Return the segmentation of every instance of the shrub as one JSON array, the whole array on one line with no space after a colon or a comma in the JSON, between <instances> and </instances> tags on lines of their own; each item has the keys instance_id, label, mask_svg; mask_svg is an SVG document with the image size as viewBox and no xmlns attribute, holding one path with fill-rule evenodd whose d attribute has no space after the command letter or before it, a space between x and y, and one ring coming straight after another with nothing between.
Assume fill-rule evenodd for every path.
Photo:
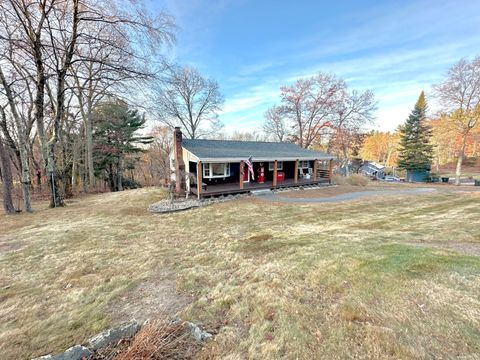
<instances>
[{"instance_id":1,"label":"shrub","mask_svg":"<svg viewBox=\"0 0 480 360\"><path fill-rule=\"evenodd\" d=\"M199 349L199 344L194 341L187 328L186 323L182 322L172 322L165 318L162 318L151 321L145 325L133 339L126 350L115 356L115 360L148 359L156 360L159 359L190 359Z\"/></svg>"},{"instance_id":2,"label":"shrub","mask_svg":"<svg viewBox=\"0 0 480 360\"><path fill-rule=\"evenodd\" d=\"M344 176L339 174L334 174L332 178L332 183L338 185L346 185L347 183L346 179L348 179Z\"/></svg>"},{"instance_id":3,"label":"shrub","mask_svg":"<svg viewBox=\"0 0 480 360\"><path fill-rule=\"evenodd\" d=\"M132 179L125 177L122 180L122 184L124 189L136 189L141 187L139 183Z\"/></svg>"},{"instance_id":4,"label":"shrub","mask_svg":"<svg viewBox=\"0 0 480 360\"><path fill-rule=\"evenodd\" d=\"M351 174L350 176L346 178L346 180L349 185L356 186L366 186L370 182L369 178L363 175L359 174Z\"/></svg>"},{"instance_id":5,"label":"shrub","mask_svg":"<svg viewBox=\"0 0 480 360\"><path fill-rule=\"evenodd\" d=\"M347 177L337 174L335 174L332 179L333 183L339 185L343 185L362 186L366 186L370 182L369 178L363 175L359 174L351 174Z\"/></svg>"}]
</instances>

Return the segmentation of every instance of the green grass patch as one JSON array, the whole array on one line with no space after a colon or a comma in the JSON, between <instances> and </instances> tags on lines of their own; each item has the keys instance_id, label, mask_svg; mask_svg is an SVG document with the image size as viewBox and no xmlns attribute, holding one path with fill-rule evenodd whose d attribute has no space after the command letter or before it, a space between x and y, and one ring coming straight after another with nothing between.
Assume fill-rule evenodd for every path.
<instances>
[{"instance_id":1,"label":"green grass patch","mask_svg":"<svg viewBox=\"0 0 480 360\"><path fill-rule=\"evenodd\" d=\"M160 274L171 273L179 296L186 296L191 299L178 316L200 324L217 336L201 350L198 358L297 358L301 359L320 358L336 359L355 358L381 359L474 358L479 353L480 335L480 220L478 216L478 196L473 193L451 193L447 190L425 195L378 197L351 202L306 205L270 203L252 199L222 203L191 211L159 216L146 212L146 206L164 197L164 192L153 188L84 197L62 209L39 209L33 215L1 216L0 251L0 352L5 359L28 358L70 347L113 325L115 318L111 305L121 306L124 297L134 291L140 283L156 288Z\"/></svg>"}]
</instances>

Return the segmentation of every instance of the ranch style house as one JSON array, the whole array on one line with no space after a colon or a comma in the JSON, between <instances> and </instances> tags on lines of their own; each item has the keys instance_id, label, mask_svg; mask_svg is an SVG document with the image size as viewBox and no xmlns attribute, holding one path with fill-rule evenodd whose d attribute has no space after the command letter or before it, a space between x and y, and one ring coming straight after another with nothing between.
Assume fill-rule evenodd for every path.
<instances>
[{"instance_id":1,"label":"ranch style house","mask_svg":"<svg viewBox=\"0 0 480 360\"><path fill-rule=\"evenodd\" d=\"M219 140L193 139L183 139L181 129L176 127L174 133L173 153L171 157L172 177L175 181L175 192L179 194L191 193L199 198L220 195L248 192L253 190L281 188L295 186L318 184L324 182L331 183L332 173L333 156L326 153L305 149L291 143Z\"/></svg>"}]
</instances>

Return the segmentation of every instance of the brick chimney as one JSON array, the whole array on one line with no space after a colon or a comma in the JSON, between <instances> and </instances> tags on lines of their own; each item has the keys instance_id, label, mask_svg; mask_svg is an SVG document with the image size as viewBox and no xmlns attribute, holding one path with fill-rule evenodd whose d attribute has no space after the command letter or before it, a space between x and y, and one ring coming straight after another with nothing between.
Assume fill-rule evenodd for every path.
<instances>
[{"instance_id":1,"label":"brick chimney","mask_svg":"<svg viewBox=\"0 0 480 360\"><path fill-rule=\"evenodd\" d=\"M173 141L174 152L175 166L175 192L182 195L185 193L185 165L183 160L182 137L182 133L180 127L175 127Z\"/></svg>"}]
</instances>

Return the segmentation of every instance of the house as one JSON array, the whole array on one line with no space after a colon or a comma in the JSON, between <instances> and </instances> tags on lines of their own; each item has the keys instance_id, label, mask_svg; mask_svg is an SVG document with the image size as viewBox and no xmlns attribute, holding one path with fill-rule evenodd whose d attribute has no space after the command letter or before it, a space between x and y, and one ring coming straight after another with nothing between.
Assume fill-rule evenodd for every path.
<instances>
[{"instance_id":1,"label":"house","mask_svg":"<svg viewBox=\"0 0 480 360\"><path fill-rule=\"evenodd\" d=\"M193 139L183 139L180 129L175 127L172 160L176 183L175 192L180 193L190 193L199 197L246 192L259 189L272 189L276 188L330 182L332 174L332 167L333 155L301 148L295 144L287 143ZM253 175L249 170L246 163L251 156L252 161Z\"/></svg>"},{"instance_id":2,"label":"house","mask_svg":"<svg viewBox=\"0 0 480 360\"><path fill-rule=\"evenodd\" d=\"M363 174L372 178L379 179L384 179L385 177L385 166L382 165L374 162L365 161L365 162L360 168L360 172Z\"/></svg>"}]
</instances>

